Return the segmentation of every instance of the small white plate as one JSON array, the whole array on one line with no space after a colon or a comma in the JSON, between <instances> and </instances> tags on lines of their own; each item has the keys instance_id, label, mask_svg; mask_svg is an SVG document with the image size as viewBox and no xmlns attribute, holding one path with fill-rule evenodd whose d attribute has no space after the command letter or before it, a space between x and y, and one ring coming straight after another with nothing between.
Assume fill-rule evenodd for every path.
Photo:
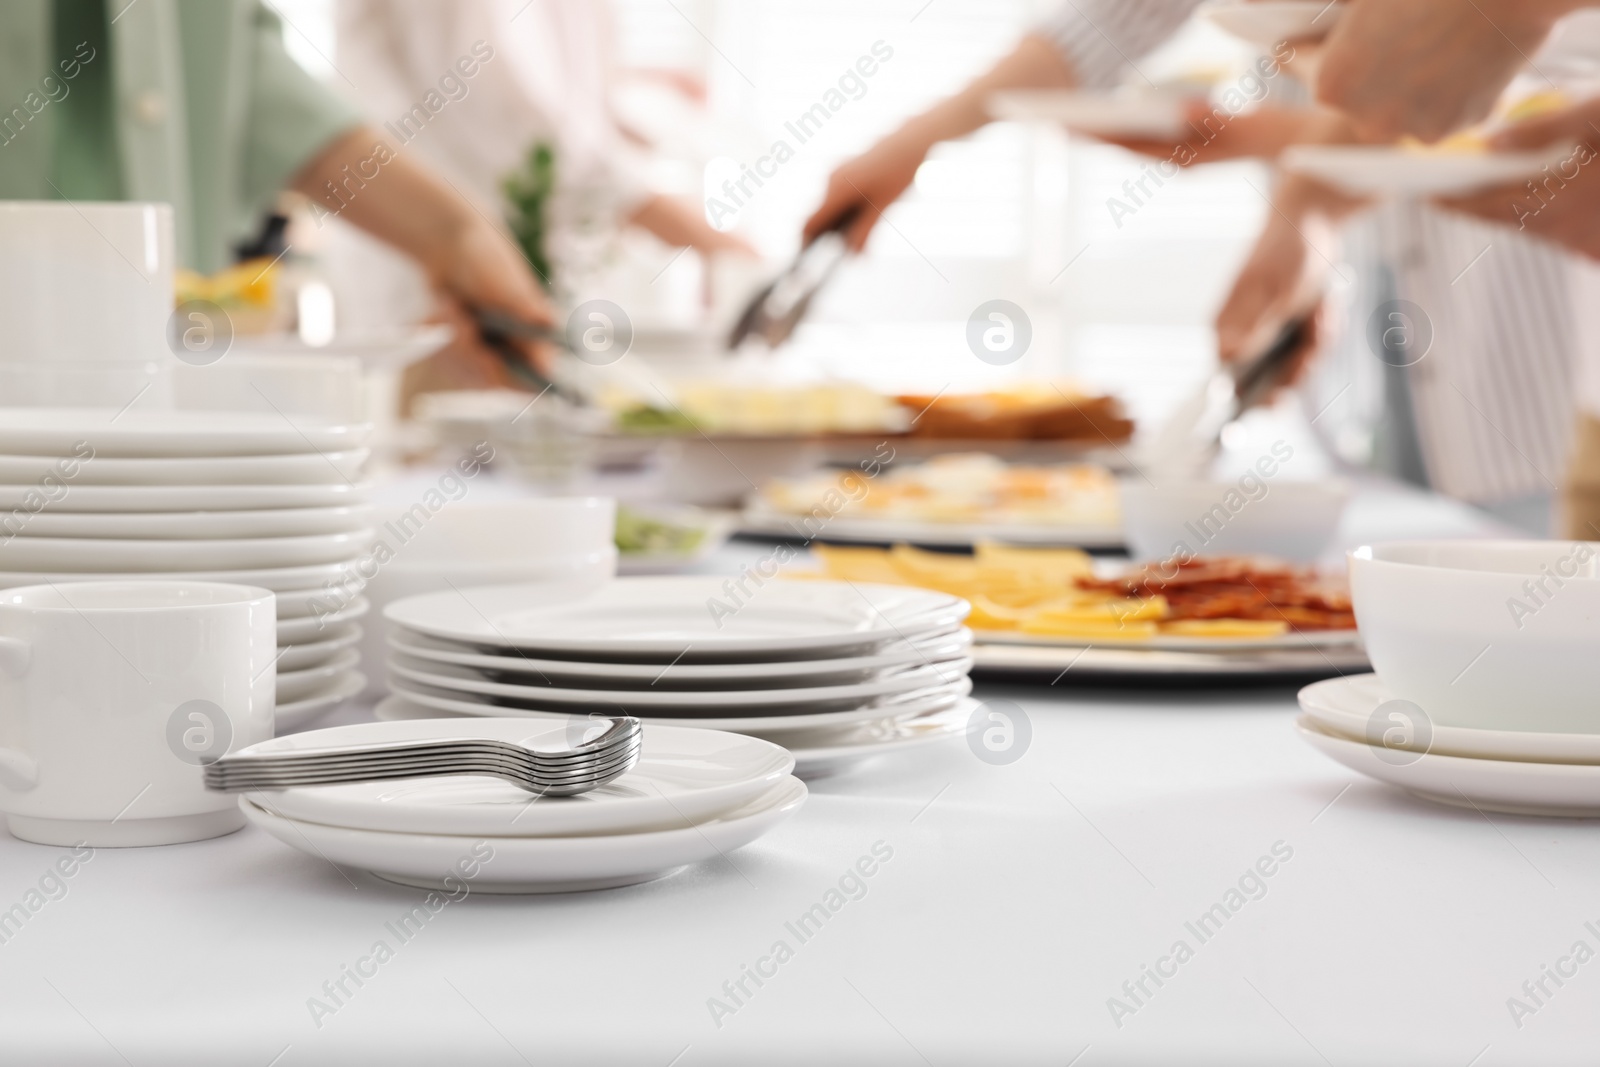
<instances>
[{"instance_id":1,"label":"small white plate","mask_svg":"<svg viewBox=\"0 0 1600 1067\"><path fill-rule=\"evenodd\" d=\"M1479 153L1453 152L1423 152L1388 146L1340 145L1296 145L1285 150L1281 158L1282 166L1361 196L1442 196L1463 195L1498 185L1521 182L1570 157L1572 149L1566 145L1531 152Z\"/></svg>"},{"instance_id":2,"label":"small white plate","mask_svg":"<svg viewBox=\"0 0 1600 1067\"><path fill-rule=\"evenodd\" d=\"M326 639L313 642L303 642L279 647L277 666L278 671L293 671L307 669L329 661L341 652L357 644L365 633L360 624L347 624L343 626L330 628Z\"/></svg>"},{"instance_id":3,"label":"small white plate","mask_svg":"<svg viewBox=\"0 0 1600 1067\"><path fill-rule=\"evenodd\" d=\"M360 671L348 671L338 676L324 688L298 700L277 705L274 716L276 732L281 733L286 729L294 729L318 715L337 707L361 692L367 685L367 678Z\"/></svg>"},{"instance_id":4,"label":"small white plate","mask_svg":"<svg viewBox=\"0 0 1600 1067\"><path fill-rule=\"evenodd\" d=\"M18 510L32 514L47 508L52 513L76 513L87 512L132 513L339 507L365 503L372 496L373 482L284 485L124 485L111 486L80 484L74 479L62 478L69 491L52 493L60 499L48 498L38 483L0 485L0 512Z\"/></svg>"},{"instance_id":5,"label":"small white plate","mask_svg":"<svg viewBox=\"0 0 1600 1067\"><path fill-rule=\"evenodd\" d=\"M307 536L217 540L123 540L117 539L22 537L0 540L0 566L14 571L133 572L171 572L180 568L269 568L306 566L354 560L369 546L374 532L369 528L350 532Z\"/></svg>"},{"instance_id":6,"label":"small white plate","mask_svg":"<svg viewBox=\"0 0 1600 1067\"><path fill-rule=\"evenodd\" d=\"M590 792L571 797L539 797L500 779L484 776L459 776L298 788L246 795L286 818L374 831L504 837L543 837L647 832L687 827L742 806L772 789L790 774L795 762L785 749L770 742L722 731L646 726L639 762L622 776ZM370 722L310 731L264 742L236 753L292 753L306 748L483 737L555 749L568 745L568 725L525 720L449 717L412 721Z\"/></svg>"},{"instance_id":7,"label":"small white plate","mask_svg":"<svg viewBox=\"0 0 1600 1067\"><path fill-rule=\"evenodd\" d=\"M437 689L546 706L545 710L560 710L562 706L620 708L631 714L674 715L715 710L753 714L784 708L804 708L811 712L856 707L878 698L950 684L969 673L973 661L962 658L945 664L922 664L901 668L878 679L841 685L719 690L663 690L655 688L597 689L558 687L528 679L530 684L511 684L489 680L475 669L411 660L397 653L386 662L390 675Z\"/></svg>"},{"instance_id":8,"label":"small white plate","mask_svg":"<svg viewBox=\"0 0 1600 1067\"><path fill-rule=\"evenodd\" d=\"M481 587L412 597L389 605L384 617L400 626L420 633L488 648L519 648L642 662L702 662L729 659L810 658L825 651L871 651L893 640L955 626L971 609L965 601L949 595L905 587L840 582L767 580L763 585L748 584L749 596L730 595L727 579L712 577L620 578L582 599L549 606L543 585Z\"/></svg>"},{"instance_id":9,"label":"small white plate","mask_svg":"<svg viewBox=\"0 0 1600 1067\"><path fill-rule=\"evenodd\" d=\"M339 610L319 616L315 614L305 617L288 619L277 622L277 641L280 646L293 645L325 639L326 635L337 631L338 627L365 616L371 610L371 603L364 597L358 597Z\"/></svg>"},{"instance_id":10,"label":"small white plate","mask_svg":"<svg viewBox=\"0 0 1600 1067\"><path fill-rule=\"evenodd\" d=\"M972 631L964 629L912 642L894 642L875 655L822 659L730 664L676 664L665 676L661 664L606 663L481 654L459 645L404 631L390 636L389 647L417 659L514 675L539 675L551 679L643 685L701 686L705 688L763 688L803 681L818 684L857 681L879 676L883 671L929 663L940 663L965 656L972 647Z\"/></svg>"},{"instance_id":11,"label":"small white plate","mask_svg":"<svg viewBox=\"0 0 1600 1067\"><path fill-rule=\"evenodd\" d=\"M326 346L309 346L293 334L236 336L231 349L232 353L252 356L286 356L351 357L359 359L365 370L397 371L438 351L450 342L455 333L448 324L423 324L403 331L336 334Z\"/></svg>"},{"instance_id":12,"label":"small white plate","mask_svg":"<svg viewBox=\"0 0 1600 1067\"><path fill-rule=\"evenodd\" d=\"M1185 120L1187 103L1195 97L1168 93L1132 94L1066 90L1002 91L989 96L988 109L991 116L1002 120L1058 123L1086 134L1130 138L1178 138L1190 133Z\"/></svg>"},{"instance_id":13,"label":"small white plate","mask_svg":"<svg viewBox=\"0 0 1600 1067\"><path fill-rule=\"evenodd\" d=\"M1237 638L1158 635L1147 638L1121 640L1111 637L1056 637L1001 630L974 630L976 640L985 644L1069 648L1099 648L1161 651L1199 651L1232 652L1238 651L1328 648L1347 648L1359 645L1360 639L1357 629L1319 631L1291 632L1271 637Z\"/></svg>"},{"instance_id":14,"label":"small white plate","mask_svg":"<svg viewBox=\"0 0 1600 1067\"><path fill-rule=\"evenodd\" d=\"M360 478L371 450L355 449L345 451L286 455L203 457L125 458L94 458L80 462L70 480L57 471L58 460L49 456L0 455L0 481L10 484L39 482L48 475L70 484L74 492L78 486L202 486L219 485L350 484Z\"/></svg>"},{"instance_id":15,"label":"small white plate","mask_svg":"<svg viewBox=\"0 0 1600 1067\"><path fill-rule=\"evenodd\" d=\"M354 569L349 562L308 566L235 571L106 573L72 572L0 572L0 589L52 583L60 584L85 581L146 580L157 577L167 580L205 581L257 586L276 592L282 590L303 590L332 581L338 584L348 584L355 579Z\"/></svg>"},{"instance_id":16,"label":"small white plate","mask_svg":"<svg viewBox=\"0 0 1600 1067\"><path fill-rule=\"evenodd\" d=\"M77 455L80 443L91 447L95 457L208 457L337 452L365 445L374 428L369 423L338 425L264 412L161 411L136 409L39 407L35 408L0 408L0 452L51 457Z\"/></svg>"},{"instance_id":17,"label":"small white plate","mask_svg":"<svg viewBox=\"0 0 1600 1067\"><path fill-rule=\"evenodd\" d=\"M953 684L879 700L853 709L799 714L704 718L639 716L644 724L729 730L773 739L785 732L897 718L909 718L950 707L972 692L971 678L963 677ZM488 699L469 694L438 690L412 683L390 679L391 691L412 704L445 712L492 717L570 718L566 712L525 710L491 703Z\"/></svg>"},{"instance_id":18,"label":"small white plate","mask_svg":"<svg viewBox=\"0 0 1600 1067\"><path fill-rule=\"evenodd\" d=\"M795 757L795 776L811 779L838 774L882 757L926 745L958 739L964 736L978 702L966 697L948 709L909 719L876 721L829 730L807 731L784 735L779 739Z\"/></svg>"},{"instance_id":19,"label":"small white plate","mask_svg":"<svg viewBox=\"0 0 1600 1067\"><path fill-rule=\"evenodd\" d=\"M205 540L288 537L357 532L371 522L371 508L363 505L347 507L276 509L265 510L122 513L57 512L49 508L28 517L17 534L22 537L175 540Z\"/></svg>"},{"instance_id":20,"label":"small white plate","mask_svg":"<svg viewBox=\"0 0 1600 1067\"><path fill-rule=\"evenodd\" d=\"M1600 765L1600 734L1574 734L1464 728L1427 723L1421 728L1428 735L1417 740L1427 745L1422 751L1467 758ZM1299 705L1321 729L1364 743L1375 719L1385 728L1389 721L1376 715L1380 706L1394 698L1372 673L1322 680L1299 691Z\"/></svg>"},{"instance_id":21,"label":"small white plate","mask_svg":"<svg viewBox=\"0 0 1600 1067\"><path fill-rule=\"evenodd\" d=\"M335 827L281 818L242 797L239 805L249 819L286 844L319 859L370 871L382 878L403 884L458 892L463 885L482 893L555 893L618 887L656 879L687 865L717 858L762 836L799 808L808 795L804 783L790 776L743 807L685 828L644 833L567 837L476 838L472 836L409 834Z\"/></svg>"},{"instance_id":22,"label":"small white plate","mask_svg":"<svg viewBox=\"0 0 1600 1067\"><path fill-rule=\"evenodd\" d=\"M312 616L321 611L327 611L342 605L347 605L364 589L364 583L356 581L330 587L277 592L275 597L277 619L280 623L286 620Z\"/></svg>"},{"instance_id":23,"label":"small white plate","mask_svg":"<svg viewBox=\"0 0 1600 1067\"><path fill-rule=\"evenodd\" d=\"M1295 724L1301 737L1327 756L1357 772L1401 788L1421 798L1456 807L1523 815L1575 817L1600 817L1600 765L1519 762L1495 759L1476 759L1432 753L1418 756L1414 762L1397 761L1397 751L1334 735L1303 714Z\"/></svg>"},{"instance_id":24,"label":"small white plate","mask_svg":"<svg viewBox=\"0 0 1600 1067\"><path fill-rule=\"evenodd\" d=\"M1250 43L1269 48L1281 41L1315 41L1324 38L1337 22L1342 12L1337 0L1221 0L1201 6L1197 13L1230 34Z\"/></svg>"},{"instance_id":25,"label":"small white plate","mask_svg":"<svg viewBox=\"0 0 1600 1067\"><path fill-rule=\"evenodd\" d=\"M340 674L358 668L360 661L359 651L348 649L335 655L324 663L294 671L278 671L276 675L276 699L278 703L287 704L312 696L320 690L326 688Z\"/></svg>"}]
</instances>

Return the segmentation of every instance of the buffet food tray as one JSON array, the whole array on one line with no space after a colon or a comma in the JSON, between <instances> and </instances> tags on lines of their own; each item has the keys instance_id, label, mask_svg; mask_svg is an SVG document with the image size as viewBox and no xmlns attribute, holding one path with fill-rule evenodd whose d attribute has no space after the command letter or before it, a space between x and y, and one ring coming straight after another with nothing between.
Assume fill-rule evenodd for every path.
<instances>
[{"instance_id":1,"label":"buffet food tray","mask_svg":"<svg viewBox=\"0 0 1600 1067\"><path fill-rule=\"evenodd\" d=\"M1218 652L1003 644L980 642L973 646L974 675L981 678L1017 680L1049 679L1049 684L1063 684L1071 681L1101 683L1113 681L1163 683L1202 682L1230 683L1254 680L1304 680L1367 672L1372 669L1361 645Z\"/></svg>"}]
</instances>

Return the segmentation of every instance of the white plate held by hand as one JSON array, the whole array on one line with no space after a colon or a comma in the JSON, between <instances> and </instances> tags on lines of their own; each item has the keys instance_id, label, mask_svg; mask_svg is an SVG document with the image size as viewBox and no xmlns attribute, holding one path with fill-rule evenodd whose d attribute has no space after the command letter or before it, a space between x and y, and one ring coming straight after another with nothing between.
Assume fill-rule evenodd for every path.
<instances>
[{"instance_id":1,"label":"white plate held by hand","mask_svg":"<svg viewBox=\"0 0 1600 1067\"><path fill-rule=\"evenodd\" d=\"M1458 152L1425 152L1389 146L1338 145L1296 145L1285 150L1281 158L1283 168L1312 177L1358 196L1457 196L1508 183L1519 183L1538 176L1546 166L1555 167L1573 154L1570 145L1530 152L1480 153ZM1507 205L1508 222L1512 213Z\"/></svg>"}]
</instances>

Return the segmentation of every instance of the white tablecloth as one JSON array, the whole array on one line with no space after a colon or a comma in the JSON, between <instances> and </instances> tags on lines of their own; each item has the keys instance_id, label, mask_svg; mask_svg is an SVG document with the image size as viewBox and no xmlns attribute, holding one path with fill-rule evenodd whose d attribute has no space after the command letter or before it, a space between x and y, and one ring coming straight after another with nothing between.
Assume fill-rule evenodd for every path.
<instances>
[{"instance_id":1,"label":"white tablecloth","mask_svg":"<svg viewBox=\"0 0 1600 1067\"><path fill-rule=\"evenodd\" d=\"M0 924L0 1063L170 1065L634 1063L648 1065L795 1063L1001 1064L1442 1064L1594 1063L1600 1030L1600 962L1585 961L1559 986L1541 973L1582 943L1600 952L1600 825L1491 815L1432 806L1351 774L1296 740L1294 693L1286 689L1173 692L1052 688L979 687L980 698L1013 700L1028 714L1033 740L1017 763L989 766L958 742L816 784L807 806L770 836L721 860L642 887L552 898L472 896L446 907L402 944L390 928L424 896L291 850L253 827L218 840L174 847L99 851L58 884L46 875L65 851L0 838L0 911L45 886L53 897L19 926ZM1348 533L1472 533L1472 516L1406 495L1364 496ZM335 1001L326 988L383 939L394 956ZM803 941L794 924L817 904L836 907ZM871 878L845 877L866 856Z\"/></svg>"}]
</instances>

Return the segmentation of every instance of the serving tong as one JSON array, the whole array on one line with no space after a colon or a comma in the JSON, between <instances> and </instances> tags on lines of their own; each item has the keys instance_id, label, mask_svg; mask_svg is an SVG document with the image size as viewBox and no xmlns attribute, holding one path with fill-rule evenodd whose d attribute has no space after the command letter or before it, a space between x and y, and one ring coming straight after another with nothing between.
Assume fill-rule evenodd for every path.
<instances>
[{"instance_id":1,"label":"serving tong","mask_svg":"<svg viewBox=\"0 0 1600 1067\"><path fill-rule=\"evenodd\" d=\"M486 738L465 738L350 746L285 753L241 753L222 757L204 767L206 788L227 793L263 791L294 787L455 775L487 775L504 779L532 793L555 796L573 795L589 791L620 776L637 762L642 747L642 728L637 717L615 716L593 719L608 725L598 737L559 751L536 750L521 744Z\"/></svg>"},{"instance_id":2,"label":"serving tong","mask_svg":"<svg viewBox=\"0 0 1600 1067\"><path fill-rule=\"evenodd\" d=\"M849 255L849 248L842 233L860 213L858 207L845 211L824 231L805 244L788 268L756 294L741 313L728 337L726 347L730 353L736 351L749 337L761 338L769 349L775 349L784 344L807 313L814 298Z\"/></svg>"}]
</instances>

